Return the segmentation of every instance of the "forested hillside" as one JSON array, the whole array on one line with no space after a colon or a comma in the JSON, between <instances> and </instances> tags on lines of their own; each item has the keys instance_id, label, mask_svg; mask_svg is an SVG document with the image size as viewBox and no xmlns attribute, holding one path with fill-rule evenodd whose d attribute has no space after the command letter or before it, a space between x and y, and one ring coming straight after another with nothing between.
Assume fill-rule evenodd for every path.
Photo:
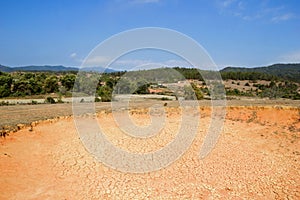
<instances>
[{"instance_id":1,"label":"forested hillside","mask_svg":"<svg viewBox=\"0 0 300 200\"><path fill-rule=\"evenodd\" d=\"M246 68L234 67L227 67L220 71L223 72L253 72L262 73L264 74L276 76L280 78L296 82L300 83L300 64L299 63L295 64L276 64L265 67Z\"/></svg>"},{"instance_id":2,"label":"forested hillside","mask_svg":"<svg viewBox=\"0 0 300 200\"><path fill-rule=\"evenodd\" d=\"M45 97L52 93L58 96L72 96L72 91L85 93L89 95L94 94L96 86L96 96L97 100L106 101L111 101L113 90L120 94L159 94L176 96L177 94L168 89L169 85L176 86L182 85L183 81L188 80L191 84L192 88L187 88L183 85L184 92L183 97L190 96L192 90L196 91L197 99L209 98L210 94L210 88L206 85L206 81L222 77L224 84L227 96L239 96L258 97L279 98L300 99L300 72L299 70L300 64L286 64L284 65L278 64L267 67L255 68L250 69L242 68L226 68L220 71L220 73L212 71L205 71L192 68L182 68L178 67L172 68L160 68L156 69L122 72L101 73L92 71L85 72L81 72L79 76L77 75L78 71L70 71L66 70L58 71L48 71L24 72L20 71L8 72L0 72L0 98L17 98L38 95ZM1 69L8 70L13 68L1 66ZM53 69L59 69L64 66L58 66ZM74 84L77 77L78 84Z\"/></svg>"}]
</instances>

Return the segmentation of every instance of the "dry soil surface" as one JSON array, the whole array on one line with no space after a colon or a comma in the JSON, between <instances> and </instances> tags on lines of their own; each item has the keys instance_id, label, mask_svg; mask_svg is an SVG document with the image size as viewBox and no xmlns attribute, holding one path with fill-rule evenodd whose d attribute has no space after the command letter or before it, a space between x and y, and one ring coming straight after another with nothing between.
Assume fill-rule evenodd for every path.
<instances>
[{"instance_id":1,"label":"dry soil surface","mask_svg":"<svg viewBox=\"0 0 300 200\"><path fill-rule=\"evenodd\" d=\"M216 145L212 152L203 159L199 159L199 152L209 126L211 109L208 105L199 108L201 116L196 118L200 122L196 136L189 148L181 157L169 165L157 171L144 173L125 173L111 168L98 161L95 157L86 150L80 139L72 116L64 117L33 123L31 127L24 127L5 138L0 139L0 181L1 188L0 199L164 199L300 199L300 108L293 106L241 106L236 105L227 107L226 118L222 132ZM123 133L115 122L111 112L100 111L96 116L84 116L84 118L95 118L99 123L103 131L112 144L128 151L142 153L155 151L162 148L176 137L181 120L181 109L174 106L166 107L165 108L167 118L164 128L151 138L137 139ZM151 123L147 109L137 108L130 110L131 119L138 125L143 126Z\"/></svg>"}]
</instances>

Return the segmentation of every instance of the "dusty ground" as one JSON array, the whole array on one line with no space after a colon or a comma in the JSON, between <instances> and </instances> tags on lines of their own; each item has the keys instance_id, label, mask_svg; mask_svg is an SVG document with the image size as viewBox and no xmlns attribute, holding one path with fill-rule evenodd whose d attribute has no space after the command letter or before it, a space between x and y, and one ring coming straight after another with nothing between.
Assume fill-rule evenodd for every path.
<instances>
[{"instance_id":1,"label":"dusty ground","mask_svg":"<svg viewBox=\"0 0 300 200\"><path fill-rule=\"evenodd\" d=\"M28 126L0 140L0 182L1 188L0 199L289 199L300 199L300 108L294 105L286 106L263 105L253 106L243 106L232 103L227 109L227 115L222 133L216 146L209 156L202 160L198 157L210 120L210 108L206 106L201 107L200 125L195 139L186 153L172 164L158 171L143 174L125 173L107 167L95 159L83 146L76 131L73 118L69 117L41 122L34 126L31 132ZM167 117L166 128L149 140L135 139L121 133L116 125L110 112L100 112L97 117L108 139L115 145L132 152L148 152L156 150L164 146L174 138L180 121L180 109L170 104L166 107ZM149 118L145 109L136 108L131 114L136 123L142 125L150 123ZM1 110L1 117L5 120L4 113L7 117L8 109L13 110L13 107L6 107ZM37 110L29 112L34 116L34 112L41 111L41 107L26 107ZM54 116L53 112L44 108L45 115ZM98 111L106 109L105 104L98 104ZM19 117L26 116L25 106L17 108L24 108ZM56 115L70 114L70 110L66 111L62 111ZM29 117L26 122L36 120L39 118ZM14 123L18 123L23 120L15 119ZM12 117L18 114L12 112Z\"/></svg>"},{"instance_id":2,"label":"dusty ground","mask_svg":"<svg viewBox=\"0 0 300 200\"><path fill-rule=\"evenodd\" d=\"M72 115L72 103L66 104L51 104L29 105L3 106L0 106L0 129L4 128L9 130L14 129L16 130L18 124L29 124L34 121L44 120L54 118L61 116L68 116ZM241 100L231 100L227 101L227 106L266 106L264 105L273 106L280 105L285 106L300 107L300 100L276 100L256 99L252 99L245 98ZM144 101L142 102L135 102L134 105L135 108L139 108L148 107L152 105L157 103L159 101ZM97 112L102 110L106 110L110 108L111 103L95 103L95 108ZM200 106L210 106L212 101L208 100L202 100L198 102ZM178 107L178 102L176 101L166 101L169 107ZM85 107L87 104L83 103L81 107ZM161 104L165 104L164 100Z\"/></svg>"}]
</instances>

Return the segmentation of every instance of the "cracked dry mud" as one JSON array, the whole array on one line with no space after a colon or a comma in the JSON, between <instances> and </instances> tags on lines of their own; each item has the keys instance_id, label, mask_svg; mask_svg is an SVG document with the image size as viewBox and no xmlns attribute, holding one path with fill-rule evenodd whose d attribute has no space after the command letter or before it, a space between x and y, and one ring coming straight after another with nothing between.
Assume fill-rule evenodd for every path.
<instances>
[{"instance_id":1,"label":"cracked dry mud","mask_svg":"<svg viewBox=\"0 0 300 200\"><path fill-rule=\"evenodd\" d=\"M210 107L202 107L200 111L201 117L194 120L200 120L200 124L194 141L185 153L178 159L168 166L157 171L137 174L133 173L124 173L105 166L84 148L78 135L74 124L73 117L68 117L57 120L50 120L38 123L30 132L27 127L0 140L0 182L1 188L0 199L300 199L300 139L300 108L267 106L250 107L236 106L227 108L227 114L223 129L217 144L211 153L203 160L199 160L199 152L210 123ZM101 112L96 116L106 136L114 145L132 152L150 152L160 149L173 140L179 127L181 114L179 108L166 108L167 116L165 128L150 139L137 139L122 133L114 121L112 113L106 112ZM151 123L146 109L138 109L130 112L134 122L139 125L146 125Z\"/></svg>"}]
</instances>

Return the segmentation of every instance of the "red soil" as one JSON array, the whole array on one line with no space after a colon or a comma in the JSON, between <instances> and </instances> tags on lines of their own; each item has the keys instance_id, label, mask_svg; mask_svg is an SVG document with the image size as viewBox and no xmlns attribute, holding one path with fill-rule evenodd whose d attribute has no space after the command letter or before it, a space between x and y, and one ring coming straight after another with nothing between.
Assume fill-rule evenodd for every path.
<instances>
[{"instance_id":1,"label":"red soil","mask_svg":"<svg viewBox=\"0 0 300 200\"><path fill-rule=\"evenodd\" d=\"M97 161L83 146L76 131L72 116L57 120L50 120L38 123L30 132L27 127L12 134L8 137L0 139L0 184L2 188L0 199L300 199L300 109L289 107L249 107L235 106L227 108L227 114L222 133L216 146L210 154L203 160L199 160L199 150L203 142L210 119L210 107L201 108L200 126L194 141L186 153L172 164L158 171L142 174L124 173L110 168ZM180 122L180 113L177 109L173 108L168 110L167 130L157 135L147 142L124 136L118 132L111 113L100 113L98 118L105 133L112 143L130 151L152 151L159 148L173 139L176 128ZM146 124L150 122L146 111L133 112L132 116L137 124Z\"/></svg>"}]
</instances>

